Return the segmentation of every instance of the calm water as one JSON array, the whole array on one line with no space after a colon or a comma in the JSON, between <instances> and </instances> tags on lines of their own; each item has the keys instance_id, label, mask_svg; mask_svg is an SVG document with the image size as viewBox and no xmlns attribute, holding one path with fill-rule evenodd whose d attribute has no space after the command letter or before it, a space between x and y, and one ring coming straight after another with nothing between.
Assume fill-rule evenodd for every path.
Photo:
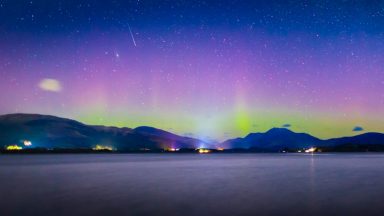
<instances>
[{"instance_id":1,"label":"calm water","mask_svg":"<svg viewBox=\"0 0 384 216\"><path fill-rule=\"evenodd\" d=\"M177 155L167 154L109 154L89 155L0 155L0 216L15 215L187 215L231 215L384 215L384 154L323 154L319 155L289 154L214 154L206 155L184 154Z\"/></svg>"}]
</instances>

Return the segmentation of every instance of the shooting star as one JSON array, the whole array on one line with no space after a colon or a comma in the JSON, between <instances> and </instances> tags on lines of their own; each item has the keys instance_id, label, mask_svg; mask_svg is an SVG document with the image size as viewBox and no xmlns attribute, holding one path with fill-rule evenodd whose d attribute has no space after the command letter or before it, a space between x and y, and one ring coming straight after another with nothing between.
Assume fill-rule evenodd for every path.
<instances>
[{"instance_id":1,"label":"shooting star","mask_svg":"<svg viewBox=\"0 0 384 216\"><path fill-rule=\"evenodd\" d=\"M136 48L136 43L132 32L129 24L128 25L129 31L134 45Z\"/></svg>"}]
</instances>

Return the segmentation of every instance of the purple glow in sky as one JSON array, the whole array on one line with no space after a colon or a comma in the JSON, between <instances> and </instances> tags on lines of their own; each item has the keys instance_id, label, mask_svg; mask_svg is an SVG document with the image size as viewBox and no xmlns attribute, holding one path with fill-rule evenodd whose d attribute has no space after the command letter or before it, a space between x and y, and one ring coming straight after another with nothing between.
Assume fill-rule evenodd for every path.
<instances>
[{"instance_id":1,"label":"purple glow in sky","mask_svg":"<svg viewBox=\"0 0 384 216\"><path fill-rule=\"evenodd\" d=\"M57 1L41 8L42 1L22 4L3 0L0 9L0 114L20 112L49 114L72 118L90 124L100 124L132 127L148 125L199 138L221 140L288 124L292 130L306 132L323 138L356 134L353 128L358 125L363 128L362 132L371 131L384 132L384 30L383 5L336 3L327 2L310 5L273 2L269 4L231 1L226 4L195 1L192 8L188 1L154 3L133 1L112 3L107 7L102 3L70 1L66 2Z\"/></svg>"}]
</instances>

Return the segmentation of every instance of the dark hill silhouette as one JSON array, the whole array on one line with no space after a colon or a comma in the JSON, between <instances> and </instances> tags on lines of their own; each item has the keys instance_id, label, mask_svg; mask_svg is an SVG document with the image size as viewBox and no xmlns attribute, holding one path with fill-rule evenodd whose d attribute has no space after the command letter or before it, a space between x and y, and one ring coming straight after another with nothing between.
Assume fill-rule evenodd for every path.
<instances>
[{"instance_id":1,"label":"dark hill silhouette","mask_svg":"<svg viewBox=\"0 0 384 216\"><path fill-rule=\"evenodd\" d=\"M383 144L384 146L384 134L380 133L370 132L371 133L366 133L350 137L346 137L336 138L325 140L325 142L329 145L344 145L348 144L361 145L374 145Z\"/></svg>"},{"instance_id":2,"label":"dark hill silhouette","mask_svg":"<svg viewBox=\"0 0 384 216\"><path fill-rule=\"evenodd\" d=\"M297 149L306 148L318 145L322 140L305 133L296 133L289 130L285 128L273 128L264 133L252 133L243 138L239 138L223 142L223 146L227 148L252 148L257 149L263 151L278 151L284 149Z\"/></svg>"},{"instance_id":3,"label":"dark hill silhouette","mask_svg":"<svg viewBox=\"0 0 384 216\"><path fill-rule=\"evenodd\" d=\"M225 148L234 148L253 149L259 151L280 151L288 149L293 150L314 147L318 147L325 148L330 151L341 149L348 151L349 147L352 151L363 149L368 150L371 148L375 150L381 149L384 150L384 134L378 133L367 133L350 137L345 137L322 140L305 133L297 133L285 128L273 128L264 133L252 133L243 138L229 139L219 145Z\"/></svg>"},{"instance_id":4,"label":"dark hill silhouette","mask_svg":"<svg viewBox=\"0 0 384 216\"><path fill-rule=\"evenodd\" d=\"M23 140L29 140L33 142L33 147L54 148L79 149L88 149L100 145L111 146L120 151L135 151L145 149L186 148L197 148L204 142L193 138L180 136L166 131L151 127L146 126L138 127L133 129L124 127L124 128L101 126L87 125L74 120L47 115L31 114L9 114L0 116L0 148L8 145L19 144ZM378 133L367 133L350 137L345 137L322 140L305 133L297 133L285 128L273 128L263 133L251 133L243 138L239 138L231 139L217 145L229 149L249 149L263 152L268 151L272 152L286 150L293 150L312 147L320 147L330 151L366 151L372 149L376 151L384 151L384 134ZM212 145L205 143L205 146Z\"/></svg>"},{"instance_id":5,"label":"dark hill silhouette","mask_svg":"<svg viewBox=\"0 0 384 216\"><path fill-rule=\"evenodd\" d=\"M136 128L133 130L135 132L151 138L153 140L155 140L160 143L166 142L171 144L171 147L176 148L197 148L202 141L193 138L181 136L156 128L145 126L141 126Z\"/></svg>"},{"instance_id":6,"label":"dark hill silhouette","mask_svg":"<svg viewBox=\"0 0 384 216\"><path fill-rule=\"evenodd\" d=\"M0 146L4 146L18 143L22 140L31 140L34 147L55 148L91 148L98 144L103 145L112 146L118 150L124 151L133 150L137 150L146 148L151 149L176 148L194 148L203 141L191 138L184 137L154 128L146 127L140 127L135 129L88 125L69 119L46 115L30 114L9 114L0 116Z\"/></svg>"}]
</instances>

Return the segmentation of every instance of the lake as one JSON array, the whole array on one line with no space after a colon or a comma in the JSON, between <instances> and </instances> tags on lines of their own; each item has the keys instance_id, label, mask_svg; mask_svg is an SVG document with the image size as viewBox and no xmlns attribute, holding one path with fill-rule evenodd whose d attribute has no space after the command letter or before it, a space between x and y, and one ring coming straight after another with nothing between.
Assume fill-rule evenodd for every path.
<instances>
[{"instance_id":1,"label":"lake","mask_svg":"<svg viewBox=\"0 0 384 216\"><path fill-rule=\"evenodd\" d=\"M74 154L20 155L0 155L0 215L93 215L183 215L187 216L218 215L241 215L383 215L384 209L383 201L384 195L384 154L375 154L361 153L359 154L189 154Z\"/></svg>"}]
</instances>

